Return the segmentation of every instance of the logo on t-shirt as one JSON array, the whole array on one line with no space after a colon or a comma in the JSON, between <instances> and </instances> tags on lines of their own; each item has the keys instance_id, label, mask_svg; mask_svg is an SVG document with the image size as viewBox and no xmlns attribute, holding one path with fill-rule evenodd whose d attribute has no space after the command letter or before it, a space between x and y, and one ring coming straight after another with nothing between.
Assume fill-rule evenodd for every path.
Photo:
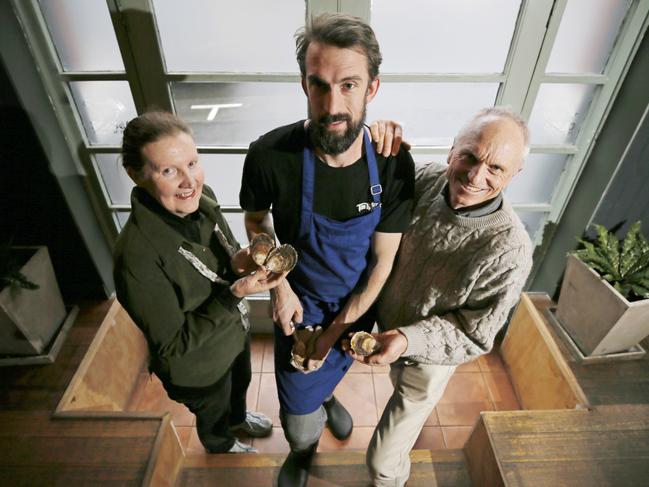
<instances>
[{"instance_id":1,"label":"logo on t-shirt","mask_svg":"<svg viewBox=\"0 0 649 487\"><path fill-rule=\"evenodd\" d=\"M364 202L356 205L357 209L359 213L364 213L372 211L372 210L378 206L382 203L373 202L367 203L369 202Z\"/></svg>"}]
</instances>

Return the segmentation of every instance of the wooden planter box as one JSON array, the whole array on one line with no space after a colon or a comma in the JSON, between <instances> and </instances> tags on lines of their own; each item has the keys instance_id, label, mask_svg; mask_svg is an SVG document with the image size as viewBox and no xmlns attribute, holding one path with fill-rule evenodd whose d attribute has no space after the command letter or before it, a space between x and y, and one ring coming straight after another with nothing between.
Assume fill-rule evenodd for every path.
<instances>
[{"instance_id":1,"label":"wooden planter box","mask_svg":"<svg viewBox=\"0 0 649 487\"><path fill-rule=\"evenodd\" d=\"M66 317L66 311L47 248L43 246L37 247L15 247L16 252L31 254L27 259L21 270L28 280L40 286L36 290L23 289L17 286L7 286L0 291L0 354L7 355L37 355L43 352Z\"/></svg>"},{"instance_id":2,"label":"wooden planter box","mask_svg":"<svg viewBox=\"0 0 649 487\"><path fill-rule=\"evenodd\" d=\"M557 318L579 347L585 356L596 356L629 350L649 334L649 299L633 302L629 302L607 282L575 256L569 254L556 314Z\"/></svg>"}]
</instances>

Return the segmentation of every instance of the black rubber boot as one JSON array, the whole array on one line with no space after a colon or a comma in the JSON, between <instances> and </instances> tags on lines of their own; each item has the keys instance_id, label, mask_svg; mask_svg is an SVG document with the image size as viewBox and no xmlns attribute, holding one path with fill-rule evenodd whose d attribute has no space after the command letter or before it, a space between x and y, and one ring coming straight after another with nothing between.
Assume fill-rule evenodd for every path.
<instances>
[{"instance_id":1,"label":"black rubber boot","mask_svg":"<svg viewBox=\"0 0 649 487\"><path fill-rule=\"evenodd\" d=\"M291 451L284 462L280 470L278 477L278 487L305 487L307 484L310 467L317 447L317 443L306 451L298 453Z\"/></svg>"},{"instance_id":2,"label":"black rubber boot","mask_svg":"<svg viewBox=\"0 0 649 487\"><path fill-rule=\"evenodd\" d=\"M341 403L336 400L335 396L333 396L323 404L327 414L327 424L334 437L339 440L344 440L350 436L353 428L353 421L351 416Z\"/></svg>"}]
</instances>

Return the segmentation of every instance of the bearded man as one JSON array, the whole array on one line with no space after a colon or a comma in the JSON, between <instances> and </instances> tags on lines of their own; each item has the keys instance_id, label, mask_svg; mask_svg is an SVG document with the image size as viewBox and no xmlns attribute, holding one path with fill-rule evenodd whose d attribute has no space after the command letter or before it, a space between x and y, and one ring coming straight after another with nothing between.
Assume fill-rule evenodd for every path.
<instances>
[{"instance_id":1,"label":"bearded man","mask_svg":"<svg viewBox=\"0 0 649 487\"><path fill-rule=\"evenodd\" d=\"M401 237L410 219L413 192L414 165L407 151L395 150L395 156L386 157L376 154L364 126L366 106L377 94L380 82L378 76L381 55L373 30L362 19L341 15L325 14L314 19L296 35L297 57L301 72L302 86L308 101L308 119L272 131L251 144L244 166L240 201L249 237L262 232L277 236L280 242L292 244L300 254L297 266L289 275L286 282L271 293L275 331L275 371L280 403L280 417L291 451L279 474L279 486L306 485L311 460L326 422L335 438L344 439L352 433L352 418L332 394L353 360L340 348L340 338L351 330L370 330L375 320L368 312L388 278ZM318 369L306 374L290 365L294 331L307 326L320 326L324 329L308 362Z\"/></svg>"}]
</instances>

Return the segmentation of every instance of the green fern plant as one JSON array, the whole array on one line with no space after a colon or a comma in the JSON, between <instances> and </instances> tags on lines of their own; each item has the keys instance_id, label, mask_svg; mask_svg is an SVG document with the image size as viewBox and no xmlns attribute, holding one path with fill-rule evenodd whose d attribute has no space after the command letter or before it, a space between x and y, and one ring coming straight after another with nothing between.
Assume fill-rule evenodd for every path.
<instances>
[{"instance_id":1,"label":"green fern plant","mask_svg":"<svg viewBox=\"0 0 649 487\"><path fill-rule=\"evenodd\" d=\"M577 257L596 271L629 301L634 301L649 298L649 244L641 232L641 221L636 221L629 229L625 238L620 240L602 225L594 224L598 236L591 241L578 239L585 247L574 252Z\"/></svg>"}]
</instances>

